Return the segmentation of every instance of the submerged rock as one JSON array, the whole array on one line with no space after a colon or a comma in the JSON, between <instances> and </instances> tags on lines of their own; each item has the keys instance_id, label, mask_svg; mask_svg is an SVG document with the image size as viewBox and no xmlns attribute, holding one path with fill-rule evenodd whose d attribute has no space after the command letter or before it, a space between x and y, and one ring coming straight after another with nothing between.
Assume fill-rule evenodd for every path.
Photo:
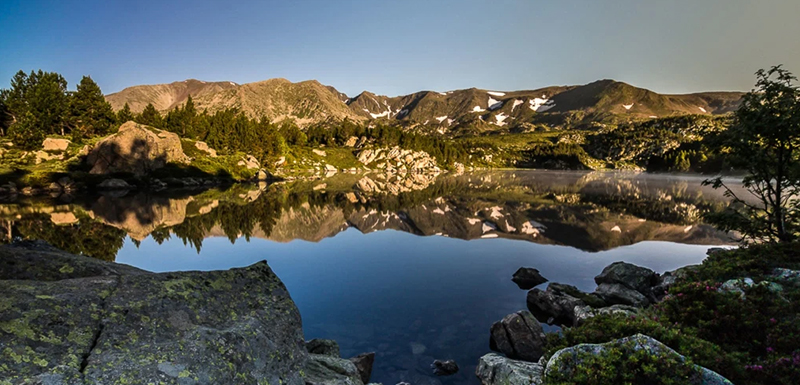
<instances>
[{"instance_id":1,"label":"submerged rock","mask_svg":"<svg viewBox=\"0 0 800 385\"><path fill-rule=\"evenodd\" d=\"M476 369L476 375L480 380L483 385L539 385L543 383L544 373L544 369L542 365L535 363L513 360L494 353L490 353L481 357L480 361Z\"/></svg>"},{"instance_id":2,"label":"submerged rock","mask_svg":"<svg viewBox=\"0 0 800 385\"><path fill-rule=\"evenodd\" d=\"M500 321L494 323L491 327L490 347L492 350L500 352L513 359L519 359L531 362L535 362L543 355L546 338L540 323L536 320L530 312L526 311L520 311L520 312L509 314Z\"/></svg>"},{"instance_id":3,"label":"submerged rock","mask_svg":"<svg viewBox=\"0 0 800 385\"><path fill-rule=\"evenodd\" d=\"M457 364L454 360L440 361L442 360L435 360L431 365L434 374L438 376L449 376L455 374L460 370Z\"/></svg>"},{"instance_id":4,"label":"submerged rock","mask_svg":"<svg viewBox=\"0 0 800 385\"><path fill-rule=\"evenodd\" d=\"M558 351L548 360L544 375L549 376L556 373L569 377L575 370L579 370L582 362L582 354L602 355L612 349L618 349L622 347L631 348L637 351L645 350L649 355L664 359L670 357L683 362L686 358L662 343L646 335L636 334L636 335L601 344L581 344ZM732 383L717 373L702 367L694 365L698 372L697 377L687 379L687 384L708 385L732 385Z\"/></svg>"},{"instance_id":5,"label":"submerged rock","mask_svg":"<svg viewBox=\"0 0 800 385\"><path fill-rule=\"evenodd\" d=\"M531 289L536 286L549 281L541 275L537 269L531 268L521 267L512 275L512 281L518 285L520 289L527 290Z\"/></svg>"},{"instance_id":6,"label":"submerged rock","mask_svg":"<svg viewBox=\"0 0 800 385\"><path fill-rule=\"evenodd\" d=\"M265 262L226 271L163 273L149 273L130 267L69 254L34 244L29 247L0 247L3 263L21 271L29 270L28 274L12 277L4 274L0 286L4 298L0 304L0 345L5 353L0 357L3 378L10 383L79 384L133 383L190 384L232 383L243 384L277 383L301 385L305 382L300 374L308 355L304 348L300 316L285 287Z\"/></svg>"}]
</instances>

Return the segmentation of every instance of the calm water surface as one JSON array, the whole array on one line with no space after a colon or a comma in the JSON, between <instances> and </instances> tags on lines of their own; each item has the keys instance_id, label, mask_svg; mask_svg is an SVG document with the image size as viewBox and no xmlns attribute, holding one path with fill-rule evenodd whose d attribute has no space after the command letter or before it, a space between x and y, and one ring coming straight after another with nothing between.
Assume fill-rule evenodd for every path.
<instances>
[{"instance_id":1,"label":"calm water surface","mask_svg":"<svg viewBox=\"0 0 800 385\"><path fill-rule=\"evenodd\" d=\"M369 351L378 353L371 381L392 384L404 381L414 384L478 384L473 372L480 356L489 352L489 326L509 313L524 309L526 293L510 281L511 274L520 266L535 267L552 282L569 283L589 292L596 288L592 278L611 262L626 261L662 272L702 261L709 246L731 244L727 236L700 222L702 212L725 207L720 193L700 187L701 177L628 174L524 171L520 172L491 172L426 179L387 180L376 176L343 175L327 180L206 192L161 196L137 194L42 204L15 202L0 206L12 237L41 238L61 247L153 271L212 270L243 267L264 259L284 282L301 312L306 338L331 338L338 341L345 357ZM453 377L433 377L429 366L434 359L456 359L462 371Z\"/></svg>"}]
</instances>

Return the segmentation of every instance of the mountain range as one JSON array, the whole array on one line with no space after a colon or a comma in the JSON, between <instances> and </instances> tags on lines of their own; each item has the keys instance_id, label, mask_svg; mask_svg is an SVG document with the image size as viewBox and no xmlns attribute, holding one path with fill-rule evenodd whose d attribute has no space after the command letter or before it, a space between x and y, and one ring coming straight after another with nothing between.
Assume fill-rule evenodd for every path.
<instances>
[{"instance_id":1,"label":"mountain range","mask_svg":"<svg viewBox=\"0 0 800 385\"><path fill-rule=\"evenodd\" d=\"M428 127L441 133L467 129L482 131L509 129L524 130L543 124L550 126L578 125L594 122L610 122L657 118L690 114L719 115L728 113L738 108L743 92L708 92L679 95L661 94L614 80L601 80L584 85L572 86L554 86L532 90L514 91L498 91L473 88L443 92L425 91L393 97L378 95L365 91L353 97L313 80L294 83L284 79L277 78L243 85L232 82L206 82L192 79L168 84L133 86L105 97L115 110L120 110L126 102L133 112L141 112L149 102L163 113L184 104L190 94L197 108L211 113L228 108L238 108L252 117L266 116L274 121L292 119L301 127L322 122L348 119L355 122L386 121L413 127Z\"/></svg>"}]
</instances>

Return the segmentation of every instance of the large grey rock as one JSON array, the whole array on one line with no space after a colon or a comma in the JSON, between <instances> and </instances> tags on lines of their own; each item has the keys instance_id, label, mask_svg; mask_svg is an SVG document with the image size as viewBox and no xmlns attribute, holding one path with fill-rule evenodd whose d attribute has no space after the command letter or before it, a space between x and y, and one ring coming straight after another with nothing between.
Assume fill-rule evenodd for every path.
<instances>
[{"instance_id":1,"label":"large grey rock","mask_svg":"<svg viewBox=\"0 0 800 385\"><path fill-rule=\"evenodd\" d=\"M541 275L537 269L531 268L521 267L512 275L512 281L517 284L520 289L527 290L531 289L534 287L547 282L548 280Z\"/></svg>"},{"instance_id":2,"label":"large grey rock","mask_svg":"<svg viewBox=\"0 0 800 385\"><path fill-rule=\"evenodd\" d=\"M476 375L480 380L483 385L539 385L543 383L544 369L542 365L535 363L513 360L494 353L491 353L486 355L482 356L476 369Z\"/></svg>"},{"instance_id":3,"label":"large grey rock","mask_svg":"<svg viewBox=\"0 0 800 385\"><path fill-rule=\"evenodd\" d=\"M300 316L285 287L264 261L248 267L223 271L154 274L115 264L45 249L0 247L5 259L19 260L26 255L43 263L42 269L53 269L57 271L31 273L28 277L50 280L1 280L0 287L3 297L0 302L0 345L3 349L0 361L3 379L10 383L71 384L203 384L220 383L259 384L264 383L302 385L304 381L300 373L306 362Z\"/></svg>"},{"instance_id":4,"label":"large grey rock","mask_svg":"<svg viewBox=\"0 0 800 385\"><path fill-rule=\"evenodd\" d=\"M306 348L309 353L315 354L326 355L339 358L341 357L340 352L340 348L337 342L333 340L327 339L313 339L306 342Z\"/></svg>"},{"instance_id":5,"label":"large grey rock","mask_svg":"<svg viewBox=\"0 0 800 385\"><path fill-rule=\"evenodd\" d=\"M309 354L307 362L303 370L304 374L304 380L306 385L363 385L361 377L355 364L349 360L327 355Z\"/></svg>"},{"instance_id":6,"label":"large grey rock","mask_svg":"<svg viewBox=\"0 0 800 385\"><path fill-rule=\"evenodd\" d=\"M0 246L0 280L21 280L56 281L65 279L101 276L111 276L145 274L151 273L126 265L106 262L93 258L70 254L57 249L42 241L25 241L12 244Z\"/></svg>"},{"instance_id":7,"label":"large grey rock","mask_svg":"<svg viewBox=\"0 0 800 385\"><path fill-rule=\"evenodd\" d=\"M636 334L636 335L601 344L581 344L557 351L548 361L544 372L546 377L556 373L568 376L578 370L581 363L581 355L587 353L601 355L613 348L630 347L637 351L644 350L649 354L660 358L675 357L682 361L686 358L662 343L646 335ZM695 378L687 379L687 384L706 385L732 385L732 383L717 373L705 368L694 365L699 371L699 375Z\"/></svg>"},{"instance_id":8,"label":"large grey rock","mask_svg":"<svg viewBox=\"0 0 800 385\"><path fill-rule=\"evenodd\" d=\"M490 347L492 350L500 352L513 359L518 359L531 362L535 362L543 355L546 338L540 323L536 320L530 312L526 311L520 311L520 312L509 314L500 321L494 323L491 328Z\"/></svg>"},{"instance_id":9,"label":"large grey rock","mask_svg":"<svg viewBox=\"0 0 800 385\"><path fill-rule=\"evenodd\" d=\"M599 285L604 283L609 284L620 284L631 289L639 292L645 295L650 292L650 288L658 284L658 275L653 271L649 269L624 262L616 262L604 268L600 275L595 277L595 282Z\"/></svg>"},{"instance_id":10,"label":"large grey rock","mask_svg":"<svg viewBox=\"0 0 800 385\"><path fill-rule=\"evenodd\" d=\"M637 307L646 307L651 302L644 295L639 292L621 284L600 283L594 293L610 304L616 304L627 305Z\"/></svg>"},{"instance_id":11,"label":"large grey rock","mask_svg":"<svg viewBox=\"0 0 800 385\"><path fill-rule=\"evenodd\" d=\"M574 297L561 290L561 286L552 282L545 291L535 288L528 292L526 301L528 309L540 320L545 321L550 324L559 324L572 325L575 323L574 310L576 306L582 307L587 305L583 300Z\"/></svg>"}]
</instances>

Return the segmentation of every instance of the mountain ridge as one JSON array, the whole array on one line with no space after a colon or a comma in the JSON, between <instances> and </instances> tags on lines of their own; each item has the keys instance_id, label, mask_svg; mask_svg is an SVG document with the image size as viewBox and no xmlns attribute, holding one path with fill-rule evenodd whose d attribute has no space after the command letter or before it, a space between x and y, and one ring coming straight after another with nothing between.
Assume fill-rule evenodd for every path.
<instances>
[{"instance_id":1,"label":"mountain ridge","mask_svg":"<svg viewBox=\"0 0 800 385\"><path fill-rule=\"evenodd\" d=\"M325 121L346 119L357 122L380 121L399 123L409 126L431 127L440 133L470 127L482 131L546 125L553 126L592 121L645 119L684 115L723 115L736 109L744 92L728 91L715 91L686 94L663 94L611 79L604 79L582 85L551 86L530 90L499 91L471 88L442 92L425 90L405 95L391 96L379 95L366 90L352 97L316 80L293 82L283 78L274 78L245 84L230 82L206 82L194 79L164 84L133 86L105 96L113 108L118 111L127 102L133 112L140 112L150 102L162 113L184 104L190 94L199 110L207 110L211 113L228 108L238 108L253 118L265 116L275 121L292 119L301 127Z\"/></svg>"}]
</instances>

